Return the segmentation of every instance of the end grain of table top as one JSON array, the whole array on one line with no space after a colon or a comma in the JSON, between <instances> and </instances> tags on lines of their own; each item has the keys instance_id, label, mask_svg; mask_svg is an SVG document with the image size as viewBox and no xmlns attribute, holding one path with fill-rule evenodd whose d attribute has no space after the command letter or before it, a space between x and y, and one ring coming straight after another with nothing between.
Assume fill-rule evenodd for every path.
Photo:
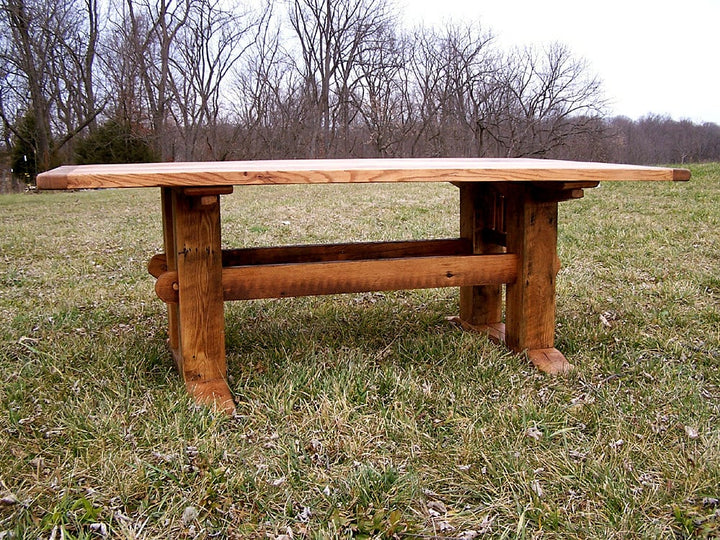
<instances>
[{"instance_id":1,"label":"end grain of table top","mask_svg":"<svg viewBox=\"0 0 720 540\"><path fill-rule=\"evenodd\" d=\"M520 158L390 158L386 159L340 159L185 162L63 166L38 175L37 182L39 188L64 190L106 188L259 185L292 184L363 183L430 182L515 182L654 181L687 181L691 173L685 169L602 163Z\"/></svg>"}]
</instances>

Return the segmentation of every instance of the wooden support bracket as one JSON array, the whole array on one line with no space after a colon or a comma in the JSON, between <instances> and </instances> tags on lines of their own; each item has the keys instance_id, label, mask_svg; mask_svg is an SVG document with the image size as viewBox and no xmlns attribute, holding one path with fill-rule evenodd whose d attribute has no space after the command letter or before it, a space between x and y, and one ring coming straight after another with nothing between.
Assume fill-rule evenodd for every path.
<instances>
[{"instance_id":1,"label":"wooden support bracket","mask_svg":"<svg viewBox=\"0 0 720 540\"><path fill-rule=\"evenodd\" d=\"M538 189L533 190L532 195L533 199L539 202L560 202L570 200L580 199L584 197L584 190L577 188L575 189L571 189L559 191L550 191Z\"/></svg>"},{"instance_id":2,"label":"wooden support bracket","mask_svg":"<svg viewBox=\"0 0 720 540\"><path fill-rule=\"evenodd\" d=\"M202 197L224 195L231 194L233 191L233 186L195 186L191 187L185 187L181 188L184 195L188 197Z\"/></svg>"}]
</instances>

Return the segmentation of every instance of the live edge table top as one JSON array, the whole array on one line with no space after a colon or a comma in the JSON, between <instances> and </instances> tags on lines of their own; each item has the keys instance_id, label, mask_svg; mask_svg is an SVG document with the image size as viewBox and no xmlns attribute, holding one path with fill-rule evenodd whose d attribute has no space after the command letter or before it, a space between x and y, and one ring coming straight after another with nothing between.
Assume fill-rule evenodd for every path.
<instances>
[{"instance_id":1,"label":"live edge table top","mask_svg":"<svg viewBox=\"0 0 720 540\"><path fill-rule=\"evenodd\" d=\"M342 159L149 163L128 164L64 166L38 175L38 188L63 190L105 188L221 186L245 185L428 182L576 182L599 181L687 181L691 173L685 169L556 160L513 158L414 158L408 159L390 158L386 159Z\"/></svg>"}]
</instances>

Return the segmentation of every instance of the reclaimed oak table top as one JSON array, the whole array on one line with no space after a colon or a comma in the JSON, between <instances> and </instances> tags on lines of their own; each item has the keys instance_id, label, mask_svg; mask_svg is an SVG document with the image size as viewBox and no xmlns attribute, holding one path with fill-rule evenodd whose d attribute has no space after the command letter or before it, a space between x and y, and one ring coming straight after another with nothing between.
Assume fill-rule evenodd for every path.
<instances>
[{"instance_id":1,"label":"reclaimed oak table top","mask_svg":"<svg viewBox=\"0 0 720 540\"><path fill-rule=\"evenodd\" d=\"M517 352L523 353L541 370L552 373L565 372L572 366L554 346L555 322L555 277L561 265L557 257L557 203L582 197L585 190L603 181L688 181L691 173L686 169L572 161L514 158L430 159L341 159L203 162L65 166L38 175L38 188L46 190L160 187L165 253L153 256L147 268L156 279L156 293L168 306L170 348L192 398L230 413L236 408L226 379L224 301L369 291L460 286L460 314L450 319L467 329L483 332ZM406 182L451 182L460 189L459 238L298 246L276 246L222 250L220 196L233 192L233 186L254 185L370 183L401 183Z\"/></svg>"},{"instance_id":2,"label":"reclaimed oak table top","mask_svg":"<svg viewBox=\"0 0 720 540\"><path fill-rule=\"evenodd\" d=\"M586 162L516 158L452 158L412 159L343 159L307 160L239 161L63 166L38 176L38 187L42 189L78 189L124 187L170 187L244 185L339 183L445 182L610 181L681 181L690 179L690 171L683 169Z\"/></svg>"}]
</instances>

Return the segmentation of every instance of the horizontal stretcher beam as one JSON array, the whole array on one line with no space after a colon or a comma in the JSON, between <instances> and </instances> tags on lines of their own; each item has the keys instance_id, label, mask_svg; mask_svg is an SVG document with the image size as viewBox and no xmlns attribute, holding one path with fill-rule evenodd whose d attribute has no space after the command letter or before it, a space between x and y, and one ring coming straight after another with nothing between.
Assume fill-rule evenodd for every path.
<instances>
[{"instance_id":1,"label":"horizontal stretcher beam","mask_svg":"<svg viewBox=\"0 0 720 540\"><path fill-rule=\"evenodd\" d=\"M222 250L223 267L269 264L279 264L360 260L369 260L410 257L464 255L472 254L472 243L466 239L447 239L379 242L365 242L252 248ZM156 278L168 270L166 255L161 254L153 256L148 265L148 271Z\"/></svg>"},{"instance_id":2,"label":"horizontal stretcher beam","mask_svg":"<svg viewBox=\"0 0 720 540\"><path fill-rule=\"evenodd\" d=\"M517 279L518 257L513 254L494 254L490 255L463 255L395 258L368 260L255 265L224 267L222 271L223 296L225 301L366 292L513 283ZM165 303L177 303L181 294L177 272L169 271L161 274L156 281L156 293Z\"/></svg>"}]
</instances>

